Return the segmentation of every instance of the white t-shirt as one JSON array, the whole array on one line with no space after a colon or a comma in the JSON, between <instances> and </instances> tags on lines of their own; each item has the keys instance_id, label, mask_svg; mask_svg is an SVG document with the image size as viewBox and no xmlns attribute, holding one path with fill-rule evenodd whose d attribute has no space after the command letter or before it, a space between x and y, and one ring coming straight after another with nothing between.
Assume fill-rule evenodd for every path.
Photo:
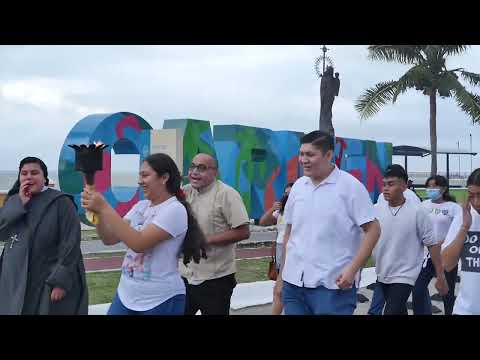
<instances>
[{"instance_id":1,"label":"white t-shirt","mask_svg":"<svg viewBox=\"0 0 480 360\"><path fill-rule=\"evenodd\" d=\"M404 192L403 194L406 200L408 201L412 201L417 204L420 204L421 202L421 201L417 195L411 190L407 188ZM386 202L386 201L382 192L378 197L377 202L377 203Z\"/></svg>"},{"instance_id":2,"label":"white t-shirt","mask_svg":"<svg viewBox=\"0 0 480 360\"><path fill-rule=\"evenodd\" d=\"M455 217L460 217L462 222L462 210L461 206L454 202L450 201L438 204L433 202L429 199L422 202L421 205L426 209L429 214L429 217L432 222L433 230L435 239L439 242L443 242L453 221ZM430 253L425 248L425 259L430 259ZM423 265L426 266L426 260Z\"/></svg>"},{"instance_id":3,"label":"white t-shirt","mask_svg":"<svg viewBox=\"0 0 480 360\"><path fill-rule=\"evenodd\" d=\"M454 305L453 314L462 315L480 315L480 215L475 209L471 208L472 224L467 234L467 238L465 242L464 247L460 256L461 264L461 280L459 286L459 292ZM450 229L442 246L442 250L452 243L455 239L463 222L463 216L455 218L450 227Z\"/></svg>"},{"instance_id":4,"label":"white t-shirt","mask_svg":"<svg viewBox=\"0 0 480 360\"><path fill-rule=\"evenodd\" d=\"M337 289L336 280L346 266L350 264L360 247L363 237L363 231L361 226L375 219L373 204L364 185L353 176L335 166L331 174L318 185L314 185L309 177L304 176L297 180L291 189L284 213L286 224L291 224L291 233L287 245L286 257L282 277L286 281L297 286L303 286L311 288L323 286L329 289ZM356 275L357 288L360 274Z\"/></svg>"},{"instance_id":5,"label":"white t-shirt","mask_svg":"<svg viewBox=\"0 0 480 360\"><path fill-rule=\"evenodd\" d=\"M424 246L430 246L436 243L433 233L432 225L427 212L422 206L411 201L406 200L403 205L392 209L387 202L382 202L375 205L376 216L380 223L381 233L379 240L374 250L374 256L376 264L376 270L378 281L386 284L397 283L401 283L408 284L413 286L420 272L424 255L423 252Z\"/></svg>"},{"instance_id":6,"label":"white t-shirt","mask_svg":"<svg viewBox=\"0 0 480 360\"><path fill-rule=\"evenodd\" d=\"M273 217L277 219L276 228L277 232L277 236L276 243L278 244L282 244L283 242L285 232L286 224L285 222L284 215L282 214L277 210L272 213Z\"/></svg>"},{"instance_id":7,"label":"white t-shirt","mask_svg":"<svg viewBox=\"0 0 480 360\"><path fill-rule=\"evenodd\" d=\"M129 248L126 254L122 266L122 272L118 288L118 295L122 303L128 308L135 311L144 311L149 310L161 304L172 297L179 294L185 294L185 286L178 270L178 261L180 249L184 240L188 225L187 213L185 207L174 196L164 202L155 206L150 206L151 202L147 200L140 201L123 217L130 221L130 226L141 232L147 225L153 224L169 233L173 237L161 242L143 253L137 253Z\"/></svg>"},{"instance_id":8,"label":"white t-shirt","mask_svg":"<svg viewBox=\"0 0 480 360\"><path fill-rule=\"evenodd\" d=\"M454 202L450 201L438 204L433 202L429 199L422 202L421 205L423 207L428 211L429 217L432 222L434 235L437 242L443 242L453 221L455 217L460 217L461 221L463 220L462 215L462 210L461 206Z\"/></svg>"}]
</instances>

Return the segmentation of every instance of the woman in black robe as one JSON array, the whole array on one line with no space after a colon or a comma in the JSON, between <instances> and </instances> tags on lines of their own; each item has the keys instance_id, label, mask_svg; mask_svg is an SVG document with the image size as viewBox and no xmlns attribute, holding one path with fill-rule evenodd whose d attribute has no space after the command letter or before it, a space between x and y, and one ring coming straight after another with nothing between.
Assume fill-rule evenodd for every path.
<instances>
[{"instance_id":1,"label":"woman in black robe","mask_svg":"<svg viewBox=\"0 0 480 360\"><path fill-rule=\"evenodd\" d=\"M48 187L48 169L41 159L33 157L27 157L20 162L17 182L9 192L4 205L0 210L0 240L4 241L4 248L0 260L0 314L66 314L88 314L88 294L84 266L80 246L81 235L80 222L72 196Z\"/></svg>"}]
</instances>

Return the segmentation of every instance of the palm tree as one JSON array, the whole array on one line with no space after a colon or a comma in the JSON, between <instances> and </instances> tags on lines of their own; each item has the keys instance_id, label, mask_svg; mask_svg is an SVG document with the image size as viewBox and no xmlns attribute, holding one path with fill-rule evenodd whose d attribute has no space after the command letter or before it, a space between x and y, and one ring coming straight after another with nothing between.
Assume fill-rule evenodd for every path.
<instances>
[{"instance_id":1,"label":"palm tree","mask_svg":"<svg viewBox=\"0 0 480 360\"><path fill-rule=\"evenodd\" d=\"M368 118L376 114L382 106L390 102L395 103L399 95L404 93L409 89L414 89L422 92L429 97L430 109L430 134L431 156L431 175L435 175L437 171L437 135L436 131L437 97L445 98L453 96L461 110L468 114L474 123L480 122L480 95L469 92L459 80L459 76L471 85L480 85L480 75L460 68L450 70L446 69L446 60L448 56L461 54L468 49L469 45L372 45L368 47L368 59L412 65L410 69L397 80L381 82L368 89L359 97L355 106L362 120Z\"/></svg>"}]
</instances>

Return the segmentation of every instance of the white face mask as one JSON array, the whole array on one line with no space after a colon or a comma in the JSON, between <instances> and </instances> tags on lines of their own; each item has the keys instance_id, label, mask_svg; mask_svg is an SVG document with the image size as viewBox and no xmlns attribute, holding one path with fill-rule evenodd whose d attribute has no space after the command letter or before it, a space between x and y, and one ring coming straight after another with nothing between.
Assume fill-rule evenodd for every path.
<instances>
[{"instance_id":1,"label":"white face mask","mask_svg":"<svg viewBox=\"0 0 480 360\"><path fill-rule=\"evenodd\" d=\"M440 189L431 188L427 188L426 191L426 193L427 197L433 201L435 201L441 198L442 197L442 193L440 190Z\"/></svg>"}]
</instances>

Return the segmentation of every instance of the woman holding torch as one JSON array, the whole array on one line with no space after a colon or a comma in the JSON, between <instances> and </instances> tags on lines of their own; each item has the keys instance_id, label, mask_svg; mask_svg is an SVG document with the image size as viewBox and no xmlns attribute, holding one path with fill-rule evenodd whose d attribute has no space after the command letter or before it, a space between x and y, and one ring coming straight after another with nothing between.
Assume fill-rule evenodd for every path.
<instances>
[{"instance_id":1,"label":"woman holding torch","mask_svg":"<svg viewBox=\"0 0 480 360\"><path fill-rule=\"evenodd\" d=\"M121 278L115 295L108 313L110 315L183 315L185 307L185 286L178 271L178 259L181 253L186 264L193 258L195 262L199 262L200 257L204 255L205 238L185 199L181 187L181 175L175 163L168 155L159 153L148 156L141 166L138 183L142 188L146 199L137 203L122 219L100 194L89 187L85 187L81 201L84 208L95 213L98 221L96 225L99 235L107 246L122 242L129 248L123 261Z\"/></svg>"}]
</instances>

